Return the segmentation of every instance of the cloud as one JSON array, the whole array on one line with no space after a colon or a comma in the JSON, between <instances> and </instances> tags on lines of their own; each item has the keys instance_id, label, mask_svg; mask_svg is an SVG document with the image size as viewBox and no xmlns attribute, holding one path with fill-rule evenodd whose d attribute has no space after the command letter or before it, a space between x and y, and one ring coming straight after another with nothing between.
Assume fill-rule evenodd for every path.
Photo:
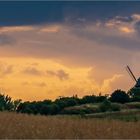
<instances>
[{"instance_id":1,"label":"cloud","mask_svg":"<svg viewBox=\"0 0 140 140\"><path fill-rule=\"evenodd\" d=\"M39 82L34 84L37 86L42 87L46 87L47 86L45 82Z\"/></svg>"},{"instance_id":2,"label":"cloud","mask_svg":"<svg viewBox=\"0 0 140 140\"><path fill-rule=\"evenodd\" d=\"M26 82L22 82L21 85L26 86L30 85L29 84L29 82L25 81Z\"/></svg>"},{"instance_id":3,"label":"cloud","mask_svg":"<svg viewBox=\"0 0 140 140\"><path fill-rule=\"evenodd\" d=\"M11 35L18 40L18 44L15 44L11 49L10 45L8 48L6 47L0 50L0 54L2 57L5 53L9 58L9 56L28 57L51 59L55 60L63 64L69 64L83 66L87 65L88 66L95 65L99 65L96 63L97 59L99 63L104 60L104 58L109 61L111 61L110 57L114 57L114 63L118 63L125 61L126 59L122 60L120 56L124 55L123 57L129 58L128 57L128 55L125 49L129 50L130 52L132 44L133 46L133 51L137 50L138 49L138 45L140 41L134 38L134 40L132 37L126 38L116 32L112 31L112 29L108 30L108 28L103 26L99 27L94 23L90 24L87 24L83 26L80 26L76 27L72 25L61 25L61 31L53 34L38 32L41 29L46 28L46 25L38 26L38 30L34 30L31 32L22 32L17 34L13 33ZM107 54L109 53L108 52L112 51L112 53ZM108 61L104 62L105 63Z\"/></svg>"},{"instance_id":4,"label":"cloud","mask_svg":"<svg viewBox=\"0 0 140 140\"><path fill-rule=\"evenodd\" d=\"M25 68L22 72L22 73L35 76L42 76L43 74L43 72L39 70L34 67L29 67Z\"/></svg>"},{"instance_id":5,"label":"cloud","mask_svg":"<svg viewBox=\"0 0 140 140\"><path fill-rule=\"evenodd\" d=\"M94 42L105 47L106 46L113 47L117 48L126 49L132 50L132 46L133 46L133 50L135 51L139 50L139 45L140 43L139 38L136 34L132 34L136 32L135 29L135 27L130 27L126 25L117 25L114 23L113 22L112 26L106 26L103 24L102 24L99 26L98 26L94 23L90 24L85 25L85 27L81 28L82 27L77 28L77 27L73 29L74 34L80 37L82 37Z\"/></svg>"},{"instance_id":6,"label":"cloud","mask_svg":"<svg viewBox=\"0 0 140 140\"><path fill-rule=\"evenodd\" d=\"M69 79L69 74L67 73L63 70L58 70L56 74L56 76L58 76L60 80L65 80Z\"/></svg>"},{"instance_id":7,"label":"cloud","mask_svg":"<svg viewBox=\"0 0 140 140\"><path fill-rule=\"evenodd\" d=\"M44 82L31 82L25 81L21 83L21 85L26 86L33 86L42 87L46 87L46 83Z\"/></svg>"},{"instance_id":8,"label":"cloud","mask_svg":"<svg viewBox=\"0 0 140 140\"><path fill-rule=\"evenodd\" d=\"M65 80L69 79L69 74L64 71L65 70L59 69L61 70L54 71L48 70L46 71L48 75L52 76L56 76L57 77L61 80Z\"/></svg>"},{"instance_id":9,"label":"cloud","mask_svg":"<svg viewBox=\"0 0 140 140\"><path fill-rule=\"evenodd\" d=\"M40 29L40 32L51 33L56 33L60 30L60 26L58 25L50 25L45 27L44 27Z\"/></svg>"},{"instance_id":10,"label":"cloud","mask_svg":"<svg viewBox=\"0 0 140 140\"><path fill-rule=\"evenodd\" d=\"M122 77L122 75L120 74L114 74L116 75L112 75L114 76L108 79L105 79L103 82L103 83L101 87L101 91L103 92L107 92L108 90L108 93L111 89L112 85L111 84L116 82L118 79Z\"/></svg>"},{"instance_id":11,"label":"cloud","mask_svg":"<svg viewBox=\"0 0 140 140\"><path fill-rule=\"evenodd\" d=\"M105 23L106 26L114 28L128 34L137 33L139 33L139 28L140 18L140 14L133 14L131 15L126 17L118 16L117 16L112 19L111 19Z\"/></svg>"},{"instance_id":12,"label":"cloud","mask_svg":"<svg viewBox=\"0 0 140 140\"><path fill-rule=\"evenodd\" d=\"M18 32L23 32L30 31L34 30L33 26L6 26L4 27L0 27L0 33L6 33L9 32L7 33Z\"/></svg>"},{"instance_id":13,"label":"cloud","mask_svg":"<svg viewBox=\"0 0 140 140\"><path fill-rule=\"evenodd\" d=\"M1 62L0 65L0 76L3 77L8 75L12 73L13 73L13 65L9 65Z\"/></svg>"},{"instance_id":14,"label":"cloud","mask_svg":"<svg viewBox=\"0 0 140 140\"><path fill-rule=\"evenodd\" d=\"M119 70L120 74L115 74L119 72L117 71L112 71L110 72L109 70L103 69L96 67L93 68L91 68L88 73L88 77L90 81L94 82L96 85L100 90L100 92L106 93L112 91L112 89L114 89L118 88L118 86L121 82L122 85L128 86L124 84L122 83L125 82L126 78L125 76L124 78L124 74L122 70L122 72L120 71ZM119 87L122 87L121 84ZM124 88L123 86L122 90ZM122 80L123 78L123 82Z\"/></svg>"},{"instance_id":15,"label":"cloud","mask_svg":"<svg viewBox=\"0 0 140 140\"><path fill-rule=\"evenodd\" d=\"M37 32L43 29L52 27L53 29L54 25L50 26L45 24L38 27L32 27L36 29L31 32L19 32L18 35L13 32L12 35L17 40L19 40L18 45L16 44L11 50L10 46L0 50L0 56L3 56L5 54L8 56L27 57L40 58L53 60L59 63L67 66L88 67L93 67L95 66L97 70L104 68L104 73L109 75L107 71L111 68L113 74L122 72L122 67L127 64L133 64L132 60L135 55L135 53L139 51L140 47L139 46L140 42L139 37L136 33L136 30L132 24L133 21L134 24L134 19L130 15L130 19L125 17L114 17L110 19L103 22L102 20L98 20L98 24L96 21L92 22L86 22L82 25L68 24L54 24L60 28L57 34L53 33ZM128 33L120 30L126 30L131 27L135 31ZM112 19L112 26L106 26L107 23L111 23ZM53 71L52 75L56 75L56 71ZM122 28L126 26L128 28Z\"/></svg>"},{"instance_id":16,"label":"cloud","mask_svg":"<svg viewBox=\"0 0 140 140\"><path fill-rule=\"evenodd\" d=\"M15 43L16 42L15 39L8 35L2 34L0 34L0 46L9 45L11 45Z\"/></svg>"},{"instance_id":17,"label":"cloud","mask_svg":"<svg viewBox=\"0 0 140 140\"><path fill-rule=\"evenodd\" d=\"M38 66L40 64L36 62L29 64L33 66Z\"/></svg>"}]
</instances>

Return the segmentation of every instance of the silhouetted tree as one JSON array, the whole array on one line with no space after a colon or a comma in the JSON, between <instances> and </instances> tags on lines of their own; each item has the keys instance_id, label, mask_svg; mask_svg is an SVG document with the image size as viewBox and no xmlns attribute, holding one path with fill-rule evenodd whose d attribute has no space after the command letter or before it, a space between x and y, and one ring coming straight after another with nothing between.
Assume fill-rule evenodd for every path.
<instances>
[{"instance_id":1,"label":"silhouetted tree","mask_svg":"<svg viewBox=\"0 0 140 140\"><path fill-rule=\"evenodd\" d=\"M116 90L111 94L110 101L113 102L124 103L129 102L129 95L125 93L127 92L120 90Z\"/></svg>"},{"instance_id":2,"label":"silhouetted tree","mask_svg":"<svg viewBox=\"0 0 140 140\"><path fill-rule=\"evenodd\" d=\"M12 111L14 109L14 105L12 100L10 96L6 95L0 94L0 111L9 110L7 111Z\"/></svg>"},{"instance_id":3,"label":"silhouetted tree","mask_svg":"<svg viewBox=\"0 0 140 140\"><path fill-rule=\"evenodd\" d=\"M134 88L136 87L132 88L128 91L128 93L130 96L131 101L140 101L140 88Z\"/></svg>"},{"instance_id":4,"label":"silhouetted tree","mask_svg":"<svg viewBox=\"0 0 140 140\"><path fill-rule=\"evenodd\" d=\"M84 96L81 100L81 104L90 103L95 103L96 101L96 96L92 95L88 95Z\"/></svg>"},{"instance_id":5,"label":"silhouetted tree","mask_svg":"<svg viewBox=\"0 0 140 140\"><path fill-rule=\"evenodd\" d=\"M98 103L102 102L107 99L107 96L99 95L101 96L96 96L96 102Z\"/></svg>"},{"instance_id":6,"label":"silhouetted tree","mask_svg":"<svg viewBox=\"0 0 140 140\"><path fill-rule=\"evenodd\" d=\"M40 109L40 113L43 115L56 115L60 110L59 106L55 104L50 104L52 105L42 105L42 107Z\"/></svg>"},{"instance_id":7,"label":"silhouetted tree","mask_svg":"<svg viewBox=\"0 0 140 140\"><path fill-rule=\"evenodd\" d=\"M77 99L74 97L62 97L58 99L56 99L54 103L56 104L62 109L69 106L73 106L77 104L78 104Z\"/></svg>"},{"instance_id":8,"label":"silhouetted tree","mask_svg":"<svg viewBox=\"0 0 140 140\"><path fill-rule=\"evenodd\" d=\"M14 105L13 109L15 112L22 101L21 99L18 99L13 101L13 107Z\"/></svg>"}]
</instances>

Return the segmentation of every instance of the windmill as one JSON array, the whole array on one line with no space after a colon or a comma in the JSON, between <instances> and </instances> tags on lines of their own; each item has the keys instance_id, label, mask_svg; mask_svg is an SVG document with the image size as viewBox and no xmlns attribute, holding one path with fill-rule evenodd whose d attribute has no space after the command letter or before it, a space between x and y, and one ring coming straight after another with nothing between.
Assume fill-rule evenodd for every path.
<instances>
[{"instance_id":1,"label":"windmill","mask_svg":"<svg viewBox=\"0 0 140 140\"><path fill-rule=\"evenodd\" d=\"M127 71L134 82L136 82L135 86L136 88L140 88L140 78L136 79L136 78L129 66L127 64L126 69Z\"/></svg>"}]
</instances>

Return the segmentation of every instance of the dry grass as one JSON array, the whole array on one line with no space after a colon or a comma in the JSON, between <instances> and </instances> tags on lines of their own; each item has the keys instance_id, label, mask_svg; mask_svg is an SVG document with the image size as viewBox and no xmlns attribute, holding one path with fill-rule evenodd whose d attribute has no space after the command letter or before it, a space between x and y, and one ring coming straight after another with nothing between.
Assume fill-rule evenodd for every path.
<instances>
[{"instance_id":1,"label":"dry grass","mask_svg":"<svg viewBox=\"0 0 140 140\"><path fill-rule=\"evenodd\" d=\"M47 138L51 139L56 138L60 139L63 138L63 139L68 138L75 138L73 139L80 138L86 138L84 139L91 138L108 138L123 138L121 139L128 138L132 138L132 139L136 138L140 138L140 122L126 122L114 120L96 119L83 119L76 117L53 116L47 116L49 117L41 116L37 116L21 114L9 113L3 112L5 113L0 113L0 138L14 138L12 139L19 138L37 138L35 139Z\"/></svg>"}]
</instances>

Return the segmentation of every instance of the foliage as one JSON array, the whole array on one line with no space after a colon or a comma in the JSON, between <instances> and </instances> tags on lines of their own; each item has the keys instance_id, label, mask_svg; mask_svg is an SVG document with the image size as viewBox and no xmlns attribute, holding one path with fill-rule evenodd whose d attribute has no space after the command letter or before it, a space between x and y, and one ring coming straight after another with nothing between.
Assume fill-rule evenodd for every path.
<instances>
[{"instance_id":1,"label":"foliage","mask_svg":"<svg viewBox=\"0 0 140 140\"><path fill-rule=\"evenodd\" d=\"M15 111L20 113L35 114L47 115L64 114L88 114L101 112L112 111L118 111L121 109L120 105L115 103L111 103L111 102L115 102L124 103L129 101L129 97L125 92L120 90L117 90L113 92L110 99L107 98L107 96L101 96L101 93L99 96L91 95L87 95L81 98L78 98L76 94L76 96L68 97L62 97L58 98L54 101L48 100L47 99L42 101L33 101L31 102L27 101L23 102L20 100L12 100L12 98L7 95L6 96L1 94L0 95L0 111L8 110L9 111ZM139 106L135 107L138 108L138 107Z\"/></svg>"},{"instance_id":2,"label":"foliage","mask_svg":"<svg viewBox=\"0 0 140 140\"><path fill-rule=\"evenodd\" d=\"M120 105L116 103L112 103L108 100L104 100L104 102L99 105L99 109L101 112L112 111L120 111L121 110L121 106Z\"/></svg>"},{"instance_id":3,"label":"foliage","mask_svg":"<svg viewBox=\"0 0 140 140\"><path fill-rule=\"evenodd\" d=\"M140 109L140 102L129 102L131 103L127 103L125 104L128 109Z\"/></svg>"},{"instance_id":4,"label":"foliage","mask_svg":"<svg viewBox=\"0 0 140 140\"><path fill-rule=\"evenodd\" d=\"M85 96L80 100L80 104L92 103L96 103L103 102L106 98L106 96L99 96L91 95L87 95Z\"/></svg>"},{"instance_id":5,"label":"foliage","mask_svg":"<svg viewBox=\"0 0 140 140\"><path fill-rule=\"evenodd\" d=\"M47 116L47 117L39 115L36 116L32 115L21 114L5 112L0 112L0 126L1 124L0 130L1 134L0 135L0 139L83 139L81 140L88 139L138 139L140 138L140 134L139 130L140 126L140 113L137 115L131 113L124 115L120 114L120 112L116 112L102 113L103 117L103 114L108 114L108 117L107 115L102 119L97 119L100 117L94 118L88 118L86 114L85 117L86 118L82 118L78 115L71 115L67 116L65 115ZM124 121L132 121L128 123ZM90 113L89 116L91 115ZM113 115L110 114L115 114Z\"/></svg>"},{"instance_id":6,"label":"foliage","mask_svg":"<svg viewBox=\"0 0 140 140\"><path fill-rule=\"evenodd\" d=\"M140 101L140 88L133 87L135 88L131 88L128 92L129 96L130 96L132 101Z\"/></svg>"},{"instance_id":7,"label":"foliage","mask_svg":"<svg viewBox=\"0 0 140 140\"><path fill-rule=\"evenodd\" d=\"M12 111L16 110L17 107L21 101L22 100L18 100L12 101L12 98L10 96L2 94L0 94L0 111L5 111L3 110Z\"/></svg>"},{"instance_id":8,"label":"foliage","mask_svg":"<svg viewBox=\"0 0 140 140\"><path fill-rule=\"evenodd\" d=\"M87 95L83 97L80 101L81 104L91 103L95 103L96 101L96 96L92 95Z\"/></svg>"},{"instance_id":9,"label":"foliage","mask_svg":"<svg viewBox=\"0 0 140 140\"><path fill-rule=\"evenodd\" d=\"M120 111L121 110L121 106L120 105L116 103L112 103L111 106L111 111Z\"/></svg>"},{"instance_id":10,"label":"foliage","mask_svg":"<svg viewBox=\"0 0 140 140\"><path fill-rule=\"evenodd\" d=\"M104 100L104 102L100 104L99 109L101 112L105 112L110 110L111 106L111 102L107 100Z\"/></svg>"},{"instance_id":11,"label":"foliage","mask_svg":"<svg viewBox=\"0 0 140 140\"><path fill-rule=\"evenodd\" d=\"M99 112L98 107L88 106L83 106L79 105L81 106L68 107L64 109L59 113L62 114L77 114L81 115L86 114L96 113Z\"/></svg>"},{"instance_id":12,"label":"foliage","mask_svg":"<svg viewBox=\"0 0 140 140\"><path fill-rule=\"evenodd\" d=\"M127 92L120 90L116 90L111 94L110 101L113 102L124 103L129 102L129 95L125 93Z\"/></svg>"}]
</instances>

